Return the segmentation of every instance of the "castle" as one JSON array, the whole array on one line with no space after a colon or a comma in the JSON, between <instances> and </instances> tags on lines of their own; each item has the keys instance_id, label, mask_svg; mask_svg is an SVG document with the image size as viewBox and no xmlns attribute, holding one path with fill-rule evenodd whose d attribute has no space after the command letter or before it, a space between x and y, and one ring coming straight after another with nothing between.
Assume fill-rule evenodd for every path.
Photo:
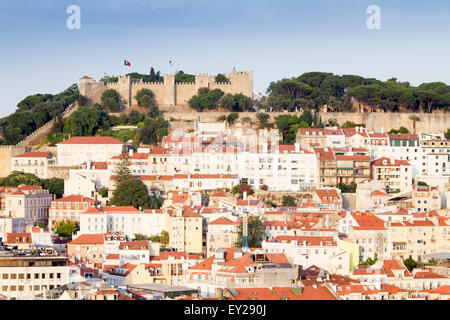
<instances>
[{"instance_id":1,"label":"castle","mask_svg":"<svg viewBox=\"0 0 450 320\"><path fill-rule=\"evenodd\" d=\"M135 98L137 92L144 88L149 89L154 93L158 105L163 106L187 106L190 98L197 93L198 89L205 87L211 90L216 89L222 90L223 92L233 94L241 93L249 97L253 98L253 71L239 71L233 70L228 74L224 74L230 82L218 83L215 80L215 76L206 74L195 73L195 82L191 83L175 83L175 75L171 74L165 74L163 82L146 82L141 79L133 79L129 76L119 76L117 82L110 82L105 84L101 82L97 82L93 79L87 76L82 77L79 82L79 88L80 94L87 98L89 104L100 103L103 92L109 89L114 89L119 93L127 107L136 106L137 102Z\"/></svg>"}]
</instances>

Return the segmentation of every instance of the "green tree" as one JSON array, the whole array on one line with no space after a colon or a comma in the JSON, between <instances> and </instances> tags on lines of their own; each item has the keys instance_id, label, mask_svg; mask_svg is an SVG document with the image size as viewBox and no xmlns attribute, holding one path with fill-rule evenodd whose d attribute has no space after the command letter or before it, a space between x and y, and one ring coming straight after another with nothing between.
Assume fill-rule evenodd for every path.
<instances>
[{"instance_id":1,"label":"green tree","mask_svg":"<svg viewBox=\"0 0 450 320\"><path fill-rule=\"evenodd\" d=\"M227 120L226 120L229 124L233 124L239 117L239 114L235 112L232 113L227 116Z\"/></svg>"},{"instance_id":2,"label":"green tree","mask_svg":"<svg viewBox=\"0 0 450 320\"><path fill-rule=\"evenodd\" d=\"M217 108L219 99L224 95L224 92L218 89L211 90L205 87L199 89L196 95L192 96L188 103L189 106L199 112L206 110L212 110Z\"/></svg>"},{"instance_id":3,"label":"green tree","mask_svg":"<svg viewBox=\"0 0 450 320\"><path fill-rule=\"evenodd\" d=\"M78 222L69 220L60 222L56 224L55 229L58 236L63 237L70 237L76 232L80 230Z\"/></svg>"},{"instance_id":4,"label":"green tree","mask_svg":"<svg viewBox=\"0 0 450 320\"><path fill-rule=\"evenodd\" d=\"M55 178L46 179L42 180L42 185L43 189L45 189L49 190L49 193L54 194L55 194L57 198L61 198L64 193L64 179L53 177Z\"/></svg>"},{"instance_id":5,"label":"green tree","mask_svg":"<svg viewBox=\"0 0 450 320\"><path fill-rule=\"evenodd\" d=\"M111 205L122 206L132 206L136 208L149 209L152 205L148 190L145 184L141 180L130 178L132 179L123 180L119 182L117 187L114 191L110 202Z\"/></svg>"},{"instance_id":6,"label":"green tree","mask_svg":"<svg viewBox=\"0 0 450 320\"><path fill-rule=\"evenodd\" d=\"M445 137L448 139L450 139L450 127L445 134Z\"/></svg>"},{"instance_id":7,"label":"green tree","mask_svg":"<svg viewBox=\"0 0 450 320\"><path fill-rule=\"evenodd\" d=\"M107 187L103 187L98 190L99 195L105 198L109 196L108 195L109 189Z\"/></svg>"},{"instance_id":8,"label":"green tree","mask_svg":"<svg viewBox=\"0 0 450 320\"><path fill-rule=\"evenodd\" d=\"M178 83L194 83L195 81L195 75L190 74L186 74L181 70L177 72L175 76L175 82Z\"/></svg>"},{"instance_id":9,"label":"green tree","mask_svg":"<svg viewBox=\"0 0 450 320\"><path fill-rule=\"evenodd\" d=\"M344 129L349 128L354 128L358 125L356 124L355 123L350 121L347 121L340 127Z\"/></svg>"},{"instance_id":10,"label":"green tree","mask_svg":"<svg viewBox=\"0 0 450 320\"><path fill-rule=\"evenodd\" d=\"M109 115L100 109L99 106L94 106L92 107L81 107L70 115L67 120L67 125L64 126L64 132L73 136L94 136L98 130L110 130L110 120Z\"/></svg>"},{"instance_id":11,"label":"green tree","mask_svg":"<svg viewBox=\"0 0 450 320\"><path fill-rule=\"evenodd\" d=\"M296 201L295 197L289 196L283 196L282 203L283 206L290 206L292 207L296 205Z\"/></svg>"},{"instance_id":12,"label":"green tree","mask_svg":"<svg viewBox=\"0 0 450 320\"><path fill-rule=\"evenodd\" d=\"M262 129L266 127L267 127L267 123L270 118L270 115L266 113L259 112L258 114L257 112L257 118L260 123L259 126Z\"/></svg>"},{"instance_id":13,"label":"green tree","mask_svg":"<svg viewBox=\"0 0 450 320\"><path fill-rule=\"evenodd\" d=\"M120 110L121 104L121 99L119 94L116 90L112 89L108 89L102 94L101 99L101 103L103 108L111 112L116 112Z\"/></svg>"},{"instance_id":14,"label":"green tree","mask_svg":"<svg viewBox=\"0 0 450 320\"><path fill-rule=\"evenodd\" d=\"M135 241L150 240L149 238L151 237L148 237L142 234L138 233L136 235L135 233L134 239Z\"/></svg>"},{"instance_id":15,"label":"green tree","mask_svg":"<svg viewBox=\"0 0 450 320\"><path fill-rule=\"evenodd\" d=\"M23 185L32 186L30 185L42 186L42 182L37 176L30 173L23 173L18 171L14 171L6 177L0 179L0 185L3 186L18 186Z\"/></svg>"},{"instance_id":16,"label":"green tree","mask_svg":"<svg viewBox=\"0 0 450 320\"><path fill-rule=\"evenodd\" d=\"M116 175L116 180L118 185L119 183L119 186L121 182L132 178L132 176L130 168L130 157L128 153L127 152L123 152L119 157L120 161L119 162L115 167L113 171Z\"/></svg>"},{"instance_id":17,"label":"green tree","mask_svg":"<svg viewBox=\"0 0 450 320\"><path fill-rule=\"evenodd\" d=\"M341 190L342 193L354 193L356 192L357 184L355 182L351 182L350 185L349 185L342 183L337 184L337 188Z\"/></svg>"},{"instance_id":18,"label":"green tree","mask_svg":"<svg viewBox=\"0 0 450 320\"><path fill-rule=\"evenodd\" d=\"M420 181L416 184L419 186L428 186L428 184L426 182Z\"/></svg>"},{"instance_id":19,"label":"green tree","mask_svg":"<svg viewBox=\"0 0 450 320\"><path fill-rule=\"evenodd\" d=\"M249 248L261 248L261 243L263 239L265 234L264 227L261 221L258 216L249 216L248 219L248 232L247 230L248 238L248 244ZM243 223L241 219L238 234L238 238L235 244L236 247L242 247L243 241L242 237L243 231Z\"/></svg>"},{"instance_id":20,"label":"green tree","mask_svg":"<svg viewBox=\"0 0 450 320\"><path fill-rule=\"evenodd\" d=\"M0 119L0 136L1 144L6 145L16 144L38 128L54 118L57 118L68 106L76 101L79 97L78 86L74 84L60 93L55 95L49 94L38 94L29 96L18 103L16 112Z\"/></svg>"},{"instance_id":21,"label":"green tree","mask_svg":"<svg viewBox=\"0 0 450 320\"><path fill-rule=\"evenodd\" d=\"M156 77L155 72L153 67L152 66L150 71L149 78L149 82L156 82Z\"/></svg>"},{"instance_id":22,"label":"green tree","mask_svg":"<svg viewBox=\"0 0 450 320\"><path fill-rule=\"evenodd\" d=\"M137 101L139 106L149 109L153 106L157 105L156 102L154 92L149 89L143 88L136 93L135 98Z\"/></svg>"},{"instance_id":23,"label":"green tree","mask_svg":"<svg viewBox=\"0 0 450 320\"><path fill-rule=\"evenodd\" d=\"M216 75L215 80L216 83L229 83L229 80L224 74L220 74L220 73Z\"/></svg>"},{"instance_id":24,"label":"green tree","mask_svg":"<svg viewBox=\"0 0 450 320\"><path fill-rule=\"evenodd\" d=\"M416 267L417 267L417 262L413 259L411 255L410 254L409 258L408 258L403 261L405 266L410 272Z\"/></svg>"}]
</instances>

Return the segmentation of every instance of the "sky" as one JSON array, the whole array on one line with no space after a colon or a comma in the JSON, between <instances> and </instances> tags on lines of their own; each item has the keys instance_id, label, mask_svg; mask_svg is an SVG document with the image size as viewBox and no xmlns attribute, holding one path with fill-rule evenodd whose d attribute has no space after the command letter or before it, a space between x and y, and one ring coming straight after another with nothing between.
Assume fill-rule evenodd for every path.
<instances>
[{"instance_id":1,"label":"sky","mask_svg":"<svg viewBox=\"0 0 450 320\"><path fill-rule=\"evenodd\" d=\"M163 74L181 70L187 73L227 73L234 67L238 70L254 70L254 91L265 93L270 82L300 75L305 72L320 71L338 74L353 74L385 80L393 77L417 86L423 82L440 81L450 83L450 0L421 1L417 0L228 0L112 0L108 1L90 0L0 0L0 118L15 111L17 103L32 93L59 93L86 74L98 80L104 75L116 75L131 72L149 73L151 65ZM380 7L381 30L369 30L366 23L370 15L366 10L371 4ZM65 24L70 15L66 10L71 5L78 5L81 13L81 28L70 30ZM131 67L123 67L124 58L131 62ZM169 59L174 62L173 67L168 64Z\"/></svg>"}]
</instances>

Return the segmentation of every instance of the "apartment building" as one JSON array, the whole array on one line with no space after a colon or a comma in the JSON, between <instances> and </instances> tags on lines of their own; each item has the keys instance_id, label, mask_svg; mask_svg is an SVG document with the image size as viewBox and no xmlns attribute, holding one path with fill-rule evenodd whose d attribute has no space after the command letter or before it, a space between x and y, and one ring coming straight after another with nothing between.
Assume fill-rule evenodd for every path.
<instances>
[{"instance_id":1,"label":"apartment building","mask_svg":"<svg viewBox=\"0 0 450 320\"><path fill-rule=\"evenodd\" d=\"M0 187L0 209L1 211L0 216L14 218L20 218L25 219L25 225L31 225L39 223L45 223L49 217L49 210L52 197L48 190L44 189L40 186L20 186L18 187Z\"/></svg>"},{"instance_id":2,"label":"apartment building","mask_svg":"<svg viewBox=\"0 0 450 320\"><path fill-rule=\"evenodd\" d=\"M80 214L96 205L98 202L97 200L92 198L86 197L82 195L69 195L67 196L63 195L63 197L59 199L54 198L51 204L49 212L49 219L48 224L49 230L53 230L56 225L57 224L62 221L72 221L80 223Z\"/></svg>"},{"instance_id":3,"label":"apartment building","mask_svg":"<svg viewBox=\"0 0 450 320\"><path fill-rule=\"evenodd\" d=\"M192 209L188 207L178 208L164 210L164 228L169 234L169 246L173 248L177 251L186 251L187 253L200 254L204 254L203 227L203 220L202 216L198 214L196 209Z\"/></svg>"},{"instance_id":4,"label":"apartment building","mask_svg":"<svg viewBox=\"0 0 450 320\"><path fill-rule=\"evenodd\" d=\"M234 221L224 217L222 217L209 222L207 226L207 255L208 257L218 249L221 248L227 248L235 246L238 236L240 220L236 220Z\"/></svg>"},{"instance_id":5,"label":"apartment building","mask_svg":"<svg viewBox=\"0 0 450 320\"><path fill-rule=\"evenodd\" d=\"M392 192L407 192L411 190L412 186L412 168L411 164L407 161L403 160L398 160L390 158L383 157L376 160L372 162L372 178L383 182L387 191Z\"/></svg>"},{"instance_id":6,"label":"apartment building","mask_svg":"<svg viewBox=\"0 0 450 320\"><path fill-rule=\"evenodd\" d=\"M438 210L441 209L441 195L439 190L437 187L423 186L415 186L412 193L412 198L413 206L417 212L426 212L434 210Z\"/></svg>"},{"instance_id":7,"label":"apartment building","mask_svg":"<svg viewBox=\"0 0 450 320\"><path fill-rule=\"evenodd\" d=\"M20 172L33 174L37 176L42 179L48 179L48 166L55 164L55 160L50 152L43 152L31 151L33 152L28 152L15 156L11 158L11 170Z\"/></svg>"},{"instance_id":8,"label":"apartment building","mask_svg":"<svg viewBox=\"0 0 450 320\"><path fill-rule=\"evenodd\" d=\"M126 144L112 137L73 137L56 144L57 148L57 153L58 165L67 166L72 166L79 165L88 161L99 162L107 162L110 158L121 154Z\"/></svg>"},{"instance_id":9,"label":"apartment building","mask_svg":"<svg viewBox=\"0 0 450 320\"><path fill-rule=\"evenodd\" d=\"M69 282L69 275L68 258L63 256L51 255L45 255L31 254L28 256L19 255L15 253L9 253L0 251L0 294L12 300L32 300L35 296L43 294L49 290L65 285Z\"/></svg>"}]
</instances>

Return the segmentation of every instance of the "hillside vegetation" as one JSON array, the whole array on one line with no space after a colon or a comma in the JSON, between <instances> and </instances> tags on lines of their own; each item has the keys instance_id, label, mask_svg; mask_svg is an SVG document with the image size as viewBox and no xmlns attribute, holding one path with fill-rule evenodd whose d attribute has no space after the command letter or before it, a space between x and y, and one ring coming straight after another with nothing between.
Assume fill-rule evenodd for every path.
<instances>
[{"instance_id":1,"label":"hillside vegetation","mask_svg":"<svg viewBox=\"0 0 450 320\"><path fill-rule=\"evenodd\" d=\"M313 109L317 110L324 105L328 105L335 111L354 111L354 100L369 107L373 111L396 112L432 112L437 110L444 111L450 111L450 86L440 82L424 83L416 87L411 86L409 82L399 82L394 78L385 81L353 75L347 75L339 76L332 73L311 72L289 79L284 79L271 83L267 91L269 95L263 106L274 111L293 111L300 109Z\"/></svg>"},{"instance_id":2,"label":"hillside vegetation","mask_svg":"<svg viewBox=\"0 0 450 320\"><path fill-rule=\"evenodd\" d=\"M48 94L35 94L27 97L18 103L16 111L12 114L6 117L0 119L0 132L2 137L1 144L6 145L16 144L22 140L38 128L62 113L64 109L77 100L79 96L77 84L74 84L64 91L56 95Z\"/></svg>"}]
</instances>

